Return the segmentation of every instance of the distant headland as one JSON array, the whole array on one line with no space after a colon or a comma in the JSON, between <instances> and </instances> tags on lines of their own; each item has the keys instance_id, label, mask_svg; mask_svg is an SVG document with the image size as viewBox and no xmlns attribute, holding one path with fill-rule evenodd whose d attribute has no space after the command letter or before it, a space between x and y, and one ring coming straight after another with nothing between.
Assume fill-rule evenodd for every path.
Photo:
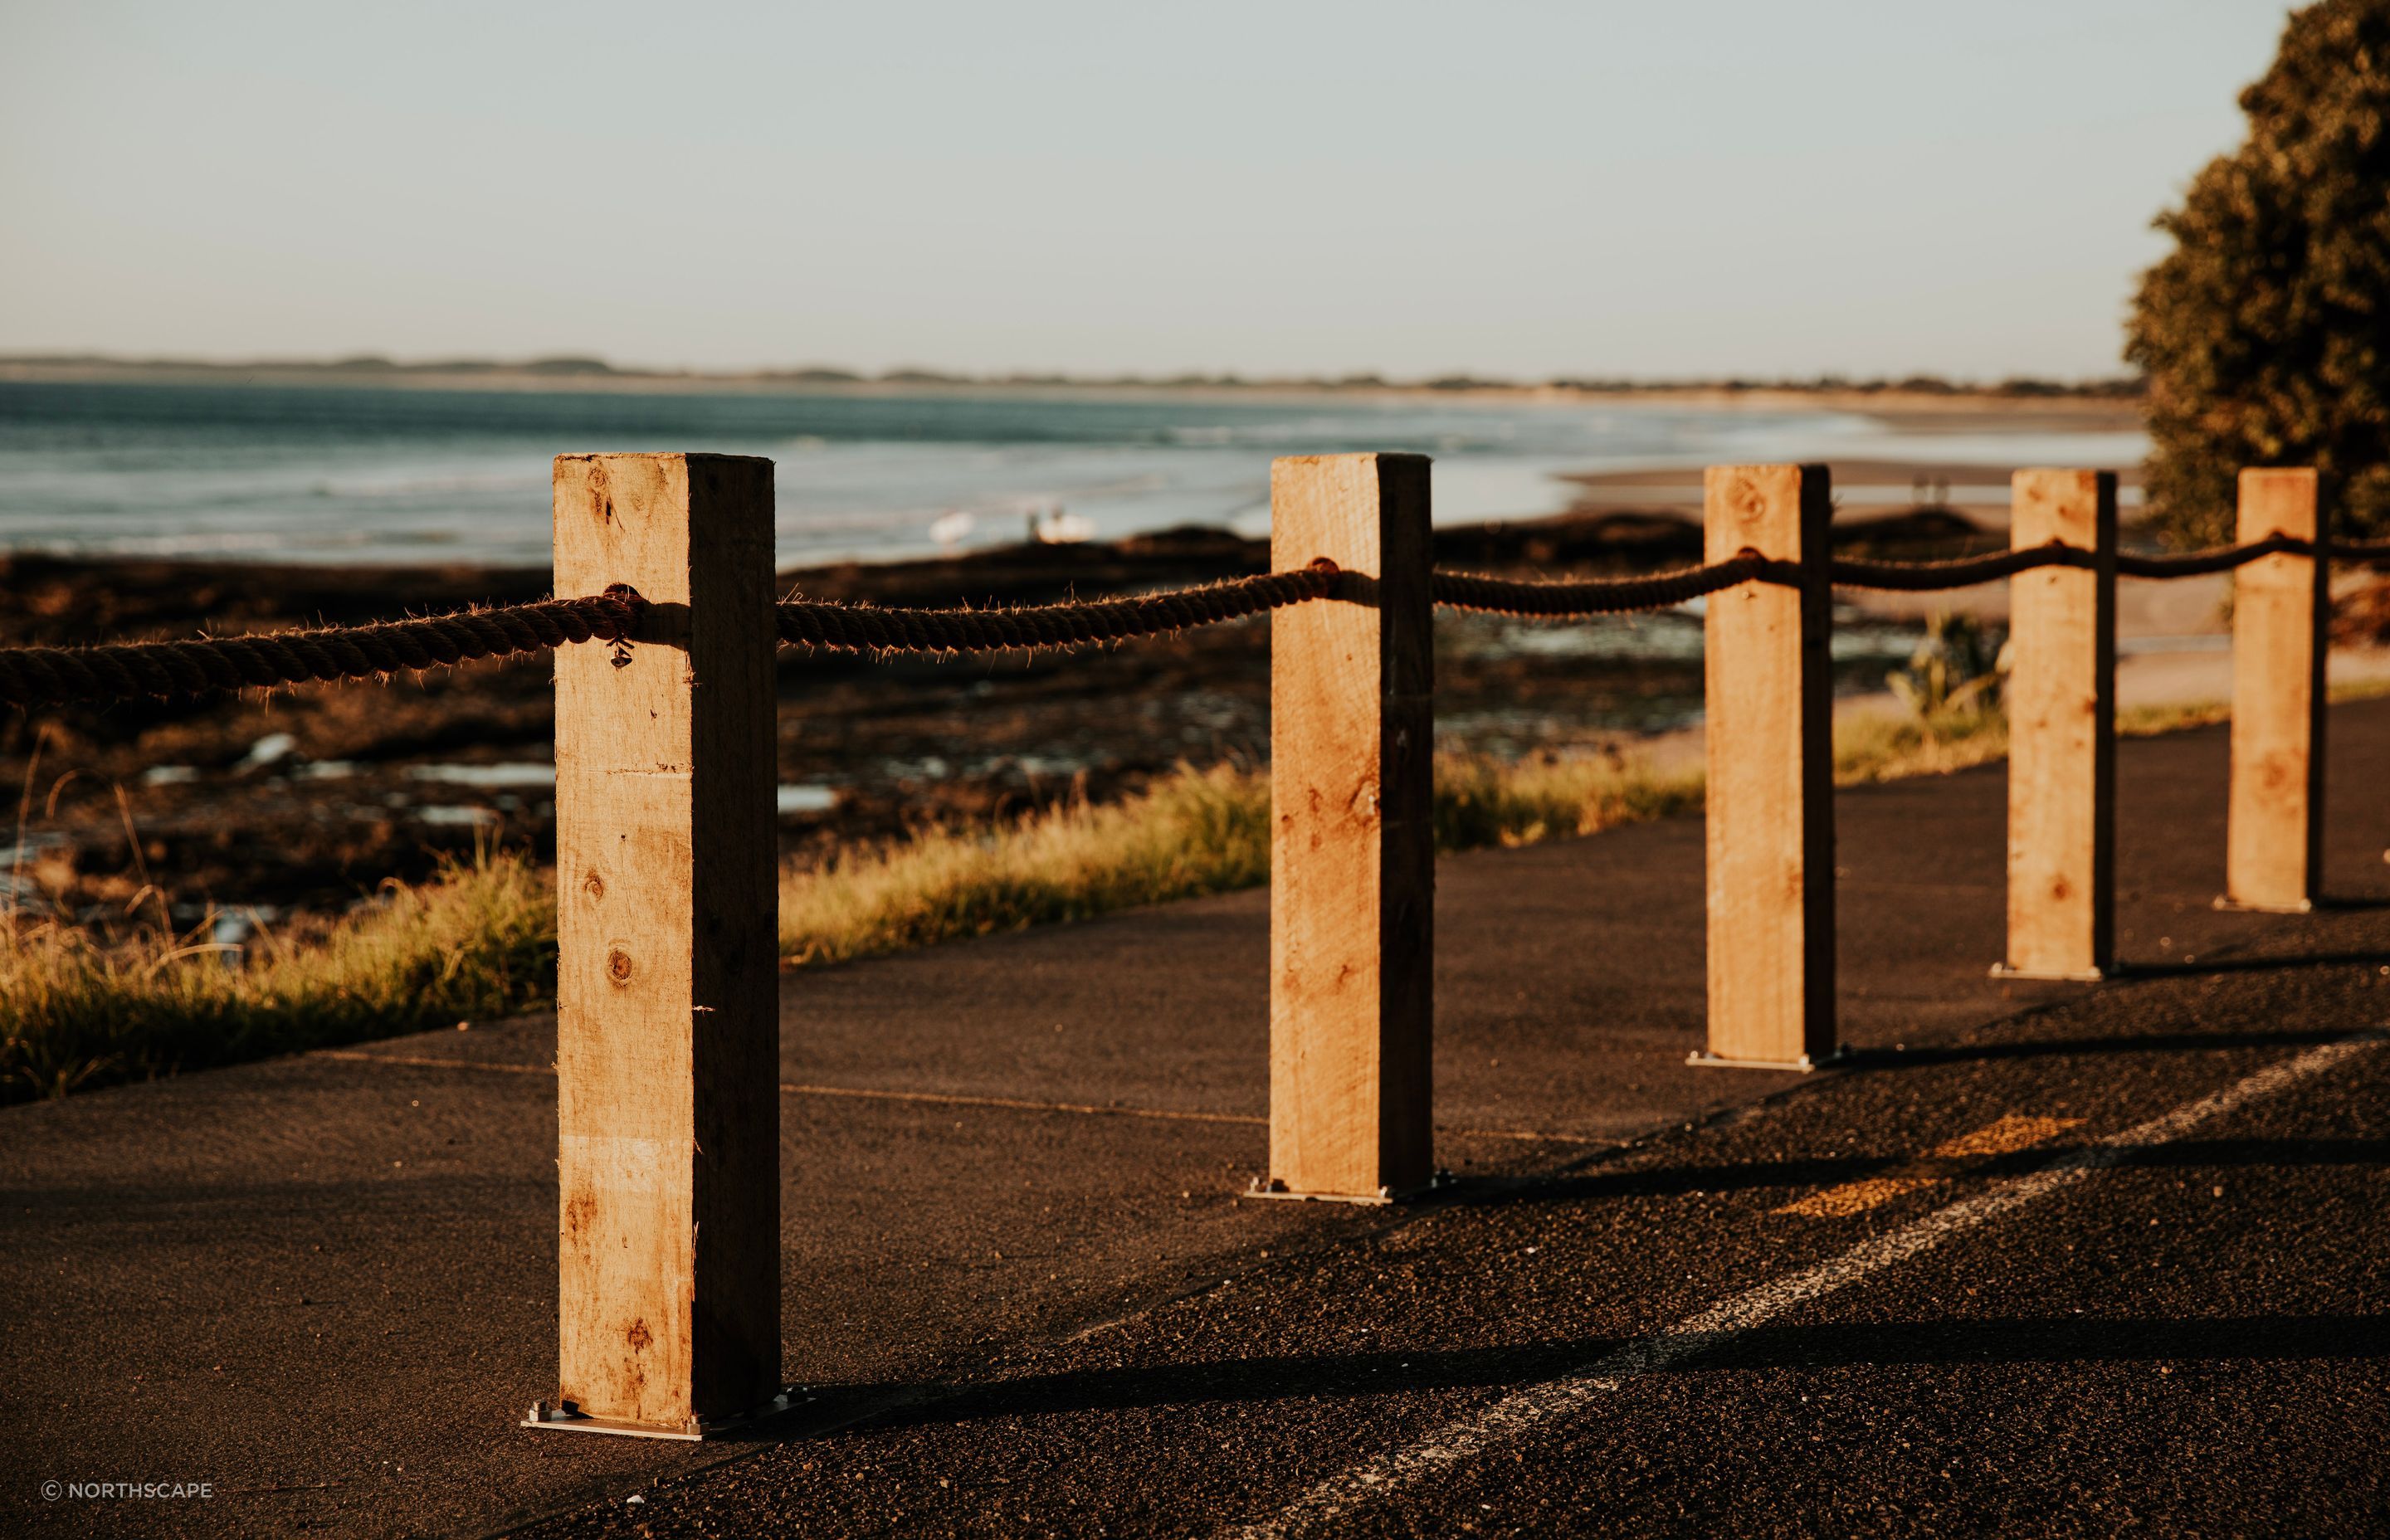
<instances>
[{"instance_id":1,"label":"distant headland","mask_svg":"<svg viewBox=\"0 0 2390 1540\"><path fill-rule=\"evenodd\" d=\"M403 361L373 353L328 359L269 358L229 360L72 353L0 355L0 380L190 382L480 389L867 392L977 391L998 391L1377 394L1630 399L1762 405L1780 403L1961 409L2003 405L2132 407L2142 398L2143 383L2132 376L2071 381L2022 376L1993 381L1953 380L1940 376L1671 379L1589 376L1523 379L1461 374L1401 379L1373 372L1327 376L1263 376L1194 372L1163 376L959 372L911 366L871 372L828 366L721 371L623 366L596 356L563 355L518 360L448 358Z\"/></svg>"}]
</instances>

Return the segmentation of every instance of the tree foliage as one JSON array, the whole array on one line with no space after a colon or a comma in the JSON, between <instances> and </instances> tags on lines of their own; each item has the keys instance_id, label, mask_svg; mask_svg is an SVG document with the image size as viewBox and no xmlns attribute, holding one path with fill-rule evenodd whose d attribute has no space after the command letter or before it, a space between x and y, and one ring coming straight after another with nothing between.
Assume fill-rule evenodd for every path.
<instances>
[{"instance_id":1,"label":"tree foliage","mask_svg":"<svg viewBox=\"0 0 2390 1540\"><path fill-rule=\"evenodd\" d=\"M2229 538L2237 472L2242 466L2314 465L2321 472L2337 530L2347 535L2390 533L2390 0L2322 0L2291 15L2274 64L2239 100L2250 122L2246 143L2200 171L2180 206L2155 222L2178 245L2142 277L2129 323L2127 357L2146 371L2153 452L2146 475L2153 516L2171 539L2199 545Z\"/></svg>"}]
</instances>

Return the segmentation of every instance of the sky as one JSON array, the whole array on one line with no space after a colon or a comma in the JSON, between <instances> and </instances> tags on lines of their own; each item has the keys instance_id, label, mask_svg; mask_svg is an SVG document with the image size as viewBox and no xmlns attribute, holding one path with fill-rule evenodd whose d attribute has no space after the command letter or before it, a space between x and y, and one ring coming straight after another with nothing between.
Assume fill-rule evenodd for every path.
<instances>
[{"instance_id":1,"label":"sky","mask_svg":"<svg viewBox=\"0 0 2390 1540\"><path fill-rule=\"evenodd\" d=\"M2269 61L2287 7L2256 0L1637 0L1176 4L846 0L845 4L279 3L264 0L0 0L0 350L229 358L593 355L655 367L926 366L965 371L1690 377L2114 375L2133 277L2165 249L2149 225L2203 163L2241 140L2237 92Z\"/></svg>"}]
</instances>

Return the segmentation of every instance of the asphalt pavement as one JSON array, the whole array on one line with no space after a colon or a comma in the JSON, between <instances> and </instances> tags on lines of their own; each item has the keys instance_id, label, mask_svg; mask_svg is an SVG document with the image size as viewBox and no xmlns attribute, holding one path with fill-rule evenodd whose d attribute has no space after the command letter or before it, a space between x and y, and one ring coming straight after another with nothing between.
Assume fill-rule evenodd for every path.
<instances>
[{"instance_id":1,"label":"asphalt pavement","mask_svg":"<svg viewBox=\"0 0 2390 1540\"><path fill-rule=\"evenodd\" d=\"M2000 984L2002 768L1846 792L1838 800L1844 1037L1867 1049L1849 1069L1807 1077L1686 1068L1702 1029L1702 834L1690 819L1439 864L1439 1154L1465 1179L1446 1200L1382 1211L1237 1200L1264 1151L1266 902L1252 892L787 978L783 1029L786 1369L812 1399L745 1439L697 1446L524 1431L512 1420L552 1386L555 1322L552 1027L526 1020L223 1071L0 1112L0 1283L19 1307L0 1320L11 1374L0 1524L63 1533L616 1534L2074 1533L2390 1533L2384 1274L2390 1118L2390 702L2333 710L2328 907L2296 918L2219 913L2225 735L2213 729L2122 746L2119 937L2131 974L2092 989ZM211 1496L45 1500L49 1481L210 1482Z\"/></svg>"},{"instance_id":2,"label":"asphalt pavement","mask_svg":"<svg viewBox=\"0 0 2390 1540\"><path fill-rule=\"evenodd\" d=\"M2390 1046L2294 1023L2384 1019L2390 995L2378 963L2153 984L2127 1006L2069 1007L2020 1022L1986 1052L1834 1079L1805 1094L1277 1259L1086 1338L1000 1353L850 1427L777 1442L716 1469L536 1526L534 1535L806 1534L2371 1534L2390 1521L2390 1316L2383 1314ZM1934 1161L1928 1152L2019 1124L2045 1136L2004 1152ZM2235 1089L2269 1072L2285 1081L2232 1101ZM2111 1144L2172 1118L2165 1137Z\"/></svg>"}]
</instances>

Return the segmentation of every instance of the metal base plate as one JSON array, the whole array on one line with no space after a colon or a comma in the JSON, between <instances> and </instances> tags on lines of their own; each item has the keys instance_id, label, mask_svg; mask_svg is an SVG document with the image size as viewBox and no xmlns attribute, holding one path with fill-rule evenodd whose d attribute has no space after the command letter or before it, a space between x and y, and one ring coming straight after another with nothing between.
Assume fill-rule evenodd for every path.
<instances>
[{"instance_id":1,"label":"metal base plate","mask_svg":"<svg viewBox=\"0 0 2390 1540\"><path fill-rule=\"evenodd\" d=\"M1809 1072L1832 1066L1850 1057L1850 1050L1839 1047L1815 1059L1806 1054L1789 1060L1774 1060L1731 1058L1716 1055L1707 1050L1697 1050L1688 1056L1687 1064L1695 1067L1746 1069L1790 1072Z\"/></svg>"},{"instance_id":2,"label":"metal base plate","mask_svg":"<svg viewBox=\"0 0 2390 1540\"><path fill-rule=\"evenodd\" d=\"M2018 969L2003 961L1993 965L1988 971L1991 978L2034 982L2099 982L2110 978L2111 970L2096 969L2079 972L2044 972Z\"/></svg>"},{"instance_id":3,"label":"metal base plate","mask_svg":"<svg viewBox=\"0 0 2390 1540\"><path fill-rule=\"evenodd\" d=\"M765 1404L742 1413L716 1418L700 1418L688 1427L672 1427L584 1416L566 1403L557 1406L544 1401L533 1404L529 1415L517 1425L527 1429L606 1434L671 1441L698 1442L721 1435L786 1411L808 1399L801 1386L789 1386Z\"/></svg>"},{"instance_id":4,"label":"metal base plate","mask_svg":"<svg viewBox=\"0 0 2390 1540\"><path fill-rule=\"evenodd\" d=\"M1239 1198L1310 1202L1326 1202L1365 1206L1381 1206L1413 1201L1456 1186L1458 1180L1450 1171L1438 1169L1423 1186L1399 1190L1381 1187L1375 1194L1322 1193L1294 1190L1269 1179L1255 1177Z\"/></svg>"},{"instance_id":5,"label":"metal base plate","mask_svg":"<svg viewBox=\"0 0 2390 1540\"><path fill-rule=\"evenodd\" d=\"M2227 895L2221 895L2213 900L2212 908L2218 912L2281 915L2313 913L2316 906L2312 901L2303 900L2292 905L2262 905L2239 902Z\"/></svg>"}]
</instances>

